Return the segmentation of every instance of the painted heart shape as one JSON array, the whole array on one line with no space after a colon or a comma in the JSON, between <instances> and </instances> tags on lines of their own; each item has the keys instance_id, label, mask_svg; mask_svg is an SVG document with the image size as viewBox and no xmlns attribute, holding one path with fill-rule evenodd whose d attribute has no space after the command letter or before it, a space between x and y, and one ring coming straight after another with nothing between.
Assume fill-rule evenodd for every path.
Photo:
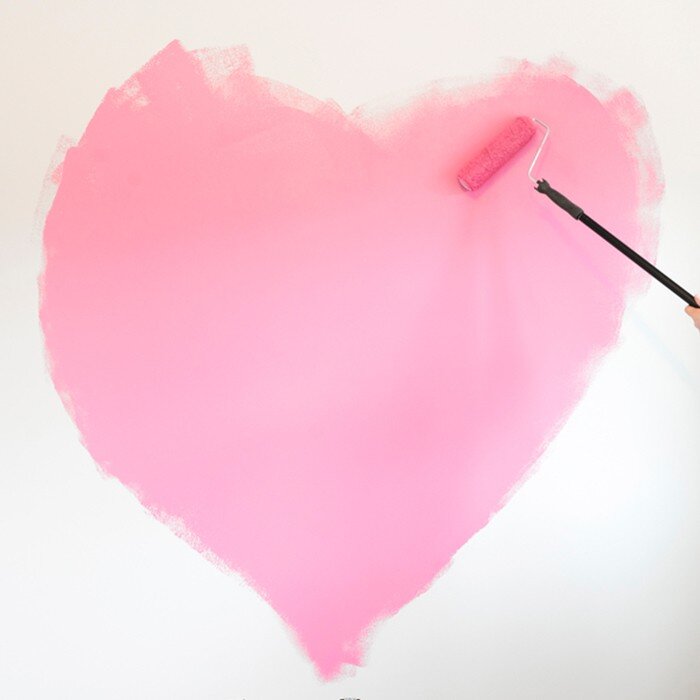
<instances>
[{"instance_id":1,"label":"painted heart shape","mask_svg":"<svg viewBox=\"0 0 700 700\"><path fill-rule=\"evenodd\" d=\"M535 192L525 174L536 140L475 195L461 191L455 175L466 159L516 114L536 115L554 128L540 167L543 175L643 254L653 257L657 228L652 209L662 193L643 109L626 90L599 100L572 79L568 66L519 63L486 85L450 87L436 83L398 107L351 112L254 74L247 50L189 53L175 41L119 89L109 91L78 144L67 152L44 232L45 259L40 312L53 379L95 461L134 492L157 517L183 524L190 541L248 579L294 630L322 677L331 678L345 663L360 664L363 636L375 620L393 613L427 587L461 546L490 519L560 427L584 390L596 361L615 342L626 297L643 282L630 263Z\"/></svg>"}]
</instances>

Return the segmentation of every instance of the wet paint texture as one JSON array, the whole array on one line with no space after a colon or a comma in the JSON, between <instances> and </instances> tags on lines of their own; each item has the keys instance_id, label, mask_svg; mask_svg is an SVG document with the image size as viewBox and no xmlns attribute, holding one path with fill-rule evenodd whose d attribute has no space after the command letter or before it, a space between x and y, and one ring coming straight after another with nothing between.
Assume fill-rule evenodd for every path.
<instances>
[{"instance_id":1,"label":"wet paint texture","mask_svg":"<svg viewBox=\"0 0 700 700\"><path fill-rule=\"evenodd\" d=\"M601 102L558 67L520 64L488 85L448 88L435 84L409 102L382 113L361 108L351 113L253 73L245 48L222 53L190 53L174 42L118 90L109 91L77 146L68 150L44 232L45 261L40 312L53 379L96 463L131 489L157 517L183 524L192 542L247 578L292 628L322 677L331 678L346 664L359 664L367 630L423 591L469 538L487 523L563 423L583 391L598 358L615 342L625 301L643 279L628 261L532 189L526 173L538 136L476 193L465 193L455 180L458 170L517 114L538 116L554 130L537 172L640 252L654 258L656 219L647 213L661 195L655 161L639 138L645 113L624 90Z\"/></svg>"}]
</instances>

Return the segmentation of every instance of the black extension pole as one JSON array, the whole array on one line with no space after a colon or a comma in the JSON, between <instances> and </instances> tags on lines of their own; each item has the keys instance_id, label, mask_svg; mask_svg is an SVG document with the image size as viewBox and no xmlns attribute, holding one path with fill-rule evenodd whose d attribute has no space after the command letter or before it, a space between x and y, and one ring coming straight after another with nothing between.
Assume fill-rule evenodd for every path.
<instances>
[{"instance_id":1,"label":"black extension pole","mask_svg":"<svg viewBox=\"0 0 700 700\"><path fill-rule=\"evenodd\" d=\"M546 180L537 180L536 190L546 196L575 219L580 221L596 233L681 298L689 305L696 308L700 307L691 294L649 262L587 215L582 208L576 205L560 193L552 188Z\"/></svg>"}]
</instances>

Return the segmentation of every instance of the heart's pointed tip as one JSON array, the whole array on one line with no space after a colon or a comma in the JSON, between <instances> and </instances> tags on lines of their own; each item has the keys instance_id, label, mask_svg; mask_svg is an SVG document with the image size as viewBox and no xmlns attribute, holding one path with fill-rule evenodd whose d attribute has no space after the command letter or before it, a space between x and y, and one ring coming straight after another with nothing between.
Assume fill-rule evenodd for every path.
<instances>
[{"instance_id":1,"label":"heart's pointed tip","mask_svg":"<svg viewBox=\"0 0 700 700\"><path fill-rule=\"evenodd\" d=\"M337 626L328 625L320 635L320 628L313 628L307 625L302 629L292 625L297 638L307 657L313 666L318 677L325 682L335 681L355 674L359 667L364 666L364 658L371 626L366 626L361 629L357 627L353 630L347 630L340 632Z\"/></svg>"},{"instance_id":2,"label":"heart's pointed tip","mask_svg":"<svg viewBox=\"0 0 700 700\"><path fill-rule=\"evenodd\" d=\"M313 664L319 677L325 682L337 681L347 677L354 676L358 669L364 665L361 652L358 650L349 654L345 653L342 658L335 657L331 660L319 660L311 658Z\"/></svg>"}]
</instances>

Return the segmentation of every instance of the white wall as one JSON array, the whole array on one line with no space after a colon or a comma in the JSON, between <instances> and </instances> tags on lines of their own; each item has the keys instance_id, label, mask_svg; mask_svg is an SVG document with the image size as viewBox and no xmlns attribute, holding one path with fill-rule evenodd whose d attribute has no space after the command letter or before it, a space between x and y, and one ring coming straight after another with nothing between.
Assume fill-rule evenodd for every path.
<instances>
[{"instance_id":1,"label":"white wall","mask_svg":"<svg viewBox=\"0 0 700 700\"><path fill-rule=\"evenodd\" d=\"M310 2L268 0L119 2L14 0L0 7L1 155L0 216L0 698L257 700L283 697L316 699L523 698L700 698L700 336L683 313L683 304L656 283L626 312L620 344L605 360L574 414L541 461L537 472L487 527L460 550L452 566L427 593L376 628L362 669L337 681L323 684L274 611L238 579L226 576L154 520L122 486L99 475L52 387L44 361L37 311L37 276L41 266L41 184L63 134L77 140L106 90L124 80L174 37L190 48L247 44L259 73L338 102L344 109L415 89L434 78L487 75L506 57L543 61L558 54L582 68L577 79L594 90L596 75L634 90L648 108L666 176L658 265L691 290L700 292L700 237L698 222L700 131L697 127L700 6L694 2L605 2L473 0Z\"/></svg>"}]
</instances>

